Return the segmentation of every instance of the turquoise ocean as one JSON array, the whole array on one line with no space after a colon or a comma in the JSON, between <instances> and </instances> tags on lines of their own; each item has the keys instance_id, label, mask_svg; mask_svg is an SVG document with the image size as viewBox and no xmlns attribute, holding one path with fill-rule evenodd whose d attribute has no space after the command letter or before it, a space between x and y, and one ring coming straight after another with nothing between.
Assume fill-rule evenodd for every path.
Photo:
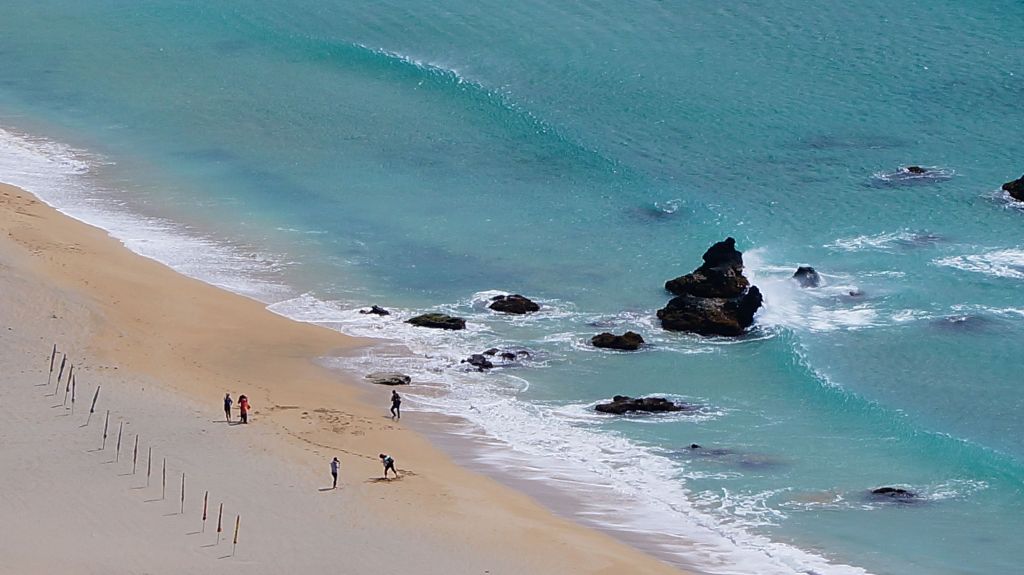
<instances>
[{"instance_id":1,"label":"turquoise ocean","mask_svg":"<svg viewBox=\"0 0 1024 575\"><path fill-rule=\"evenodd\" d=\"M323 360L353 373L400 368L421 383L408 390L410 419L419 411L461 416L450 432L488 442L471 461L569 502L567 513L682 565L710 573L1003 574L1024 570L1024 363L1016 346L1024 339L1024 214L998 188L1024 171L1019 138L1024 121L1024 4L1010 0L804 2L391 0L5 1L0 4L0 181L21 185L73 216L106 228L133 249L201 279L264 301L277 313L381 340L356 357ZM766 301L747 337L720 339L662 332L653 315L669 298L662 283L697 267L707 246L732 235ZM701 404L696 414L621 418L598 416L591 406L616 394L665 396ZM466 372L458 359L491 347L531 350L530 359L486 373ZM522 319L490 313L485 301L497 293L522 293L542 303L542 312ZM470 320L466 332L442 333L408 327L401 320L426 311L454 312ZM629 328L651 344L637 353L604 352L587 346L590 335ZM888 484L920 493L913 504L874 500L865 493ZM800 289L789 277L798 265L813 265L824 277L820 288ZM892 174L908 163L934 167L928 177L906 179ZM384 319L356 312L372 303L396 312Z\"/></svg>"}]
</instances>

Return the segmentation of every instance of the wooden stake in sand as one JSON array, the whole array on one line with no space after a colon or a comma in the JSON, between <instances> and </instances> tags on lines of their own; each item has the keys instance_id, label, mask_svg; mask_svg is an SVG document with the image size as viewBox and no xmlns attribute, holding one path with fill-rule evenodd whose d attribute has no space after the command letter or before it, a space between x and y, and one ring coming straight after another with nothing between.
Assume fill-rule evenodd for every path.
<instances>
[{"instance_id":1,"label":"wooden stake in sand","mask_svg":"<svg viewBox=\"0 0 1024 575\"><path fill-rule=\"evenodd\" d=\"M184 510L185 494L185 474L183 471L182 476L181 485L180 508L180 514L183 514Z\"/></svg>"},{"instance_id":2,"label":"wooden stake in sand","mask_svg":"<svg viewBox=\"0 0 1024 575\"><path fill-rule=\"evenodd\" d=\"M94 397L92 401L87 421L85 425L88 426L91 419L91 417L95 410L96 403L98 399L98 396L100 392L101 386L98 386L95 392Z\"/></svg>"},{"instance_id":3,"label":"wooden stake in sand","mask_svg":"<svg viewBox=\"0 0 1024 575\"><path fill-rule=\"evenodd\" d=\"M202 532L205 533L205 526L207 519L208 494L208 489L204 494L203 502L202 521Z\"/></svg>"},{"instance_id":4,"label":"wooden stake in sand","mask_svg":"<svg viewBox=\"0 0 1024 575\"><path fill-rule=\"evenodd\" d=\"M236 515L236 520L233 539L232 554L232 558L235 554L235 549L237 545L238 541L238 537L240 524L240 515Z\"/></svg>"},{"instance_id":5,"label":"wooden stake in sand","mask_svg":"<svg viewBox=\"0 0 1024 575\"><path fill-rule=\"evenodd\" d=\"M67 359L66 353L62 356L62 361L59 368L58 378L56 384L55 390L53 395L56 395L59 390L59 387L64 370Z\"/></svg>"},{"instance_id":6,"label":"wooden stake in sand","mask_svg":"<svg viewBox=\"0 0 1024 575\"><path fill-rule=\"evenodd\" d=\"M54 342L50 358L47 385L48 386L52 379L52 372L54 368L55 358L56 351L57 351L56 345Z\"/></svg>"},{"instance_id":7,"label":"wooden stake in sand","mask_svg":"<svg viewBox=\"0 0 1024 575\"><path fill-rule=\"evenodd\" d=\"M162 493L161 500L165 499L166 491L166 458L163 458L162 477Z\"/></svg>"},{"instance_id":8,"label":"wooden stake in sand","mask_svg":"<svg viewBox=\"0 0 1024 575\"><path fill-rule=\"evenodd\" d=\"M76 381L73 376L71 387L71 411L72 417L74 414L74 410L76 395Z\"/></svg>"},{"instance_id":9,"label":"wooden stake in sand","mask_svg":"<svg viewBox=\"0 0 1024 575\"><path fill-rule=\"evenodd\" d=\"M219 507L218 517L217 532L217 544L219 545L222 529L222 523L223 503L221 503Z\"/></svg>"},{"instance_id":10,"label":"wooden stake in sand","mask_svg":"<svg viewBox=\"0 0 1024 575\"><path fill-rule=\"evenodd\" d=\"M71 389L73 379L73 375L74 365L72 364L69 370L69 376L66 382L66 386L65 393L63 400L63 405L66 406L69 393Z\"/></svg>"},{"instance_id":11,"label":"wooden stake in sand","mask_svg":"<svg viewBox=\"0 0 1024 575\"><path fill-rule=\"evenodd\" d=\"M105 450L105 446L106 440L108 436L108 432L109 416L110 412L108 409L106 412L104 427L103 432L103 442L100 450Z\"/></svg>"},{"instance_id":12,"label":"wooden stake in sand","mask_svg":"<svg viewBox=\"0 0 1024 575\"><path fill-rule=\"evenodd\" d=\"M134 475L136 472L138 449L139 435L137 434L135 438L134 446L133 451L133 459L132 474Z\"/></svg>"},{"instance_id":13,"label":"wooden stake in sand","mask_svg":"<svg viewBox=\"0 0 1024 575\"><path fill-rule=\"evenodd\" d=\"M123 419L119 424L119 429L116 447L115 462L119 462L119 456L120 448L122 440L123 428Z\"/></svg>"},{"instance_id":14,"label":"wooden stake in sand","mask_svg":"<svg viewBox=\"0 0 1024 575\"><path fill-rule=\"evenodd\" d=\"M151 469L152 463L152 447L148 447L147 470L147 480L146 487L150 486Z\"/></svg>"}]
</instances>

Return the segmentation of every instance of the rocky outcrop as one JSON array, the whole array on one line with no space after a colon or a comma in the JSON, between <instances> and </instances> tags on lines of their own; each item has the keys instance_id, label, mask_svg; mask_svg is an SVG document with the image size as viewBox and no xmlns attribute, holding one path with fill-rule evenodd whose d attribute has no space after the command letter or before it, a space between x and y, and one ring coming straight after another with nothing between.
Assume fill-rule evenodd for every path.
<instances>
[{"instance_id":1,"label":"rocky outcrop","mask_svg":"<svg viewBox=\"0 0 1024 575\"><path fill-rule=\"evenodd\" d=\"M612 402L599 404L595 406L595 410L599 412L615 414L620 415L633 412L676 412L691 409L690 406L678 404L664 398L653 397L649 398L635 398L617 395L613 397Z\"/></svg>"},{"instance_id":2,"label":"rocky outcrop","mask_svg":"<svg viewBox=\"0 0 1024 575\"><path fill-rule=\"evenodd\" d=\"M450 330L460 330L465 329L467 323L465 319L438 313L430 313L414 317L404 322L420 327Z\"/></svg>"},{"instance_id":3,"label":"rocky outcrop","mask_svg":"<svg viewBox=\"0 0 1024 575\"><path fill-rule=\"evenodd\" d=\"M799 266L792 277L797 281L802 288L815 288L820 286L820 276L813 267L807 266Z\"/></svg>"},{"instance_id":4,"label":"rocky outcrop","mask_svg":"<svg viewBox=\"0 0 1024 575\"><path fill-rule=\"evenodd\" d=\"M373 305L370 310L360 310L360 314L370 314L382 316L386 316L391 315L389 311L377 305Z\"/></svg>"},{"instance_id":5,"label":"rocky outcrop","mask_svg":"<svg viewBox=\"0 0 1024 575\"><path fill-rule=\"evenodd\" d=\"M907 166L902 169L910 174L921 175L927 173L928 169L915 165L910 165L912 166Z\"/></svg>"},{"instance_id":6,"label":"rocky outcrop","mask_svg":"<svg viewBox=\"0 0 1024 575\"><path fill-rule=\"evenodd\" d=\"M705 252L702 265L691 273L666 282L665 288L676 296L662 309L657 312L663 328L672 331L684 331L707 335L738 336L753 323L754 314L763 305L763 298L756 286L751 286L743 273L742 253L735 249L735 240L731 237L715 244Z\"/></svg>"},{"instance_id":7,"label":"rocky outcrop","mask_svg":"<svg viewBox=\"0 0 1024 575\"><path fill-rule=\"evenodd\" d=\"M627 331L622 335L615 335L609 332L605 332L595 336L591 340L591 344L595 347L621 350L628 351L634 351L640 348L644 344L644 340L641 335L631 331Z\"/></svg>"},{"instance_id":8,"label":"rocky outcrop","mask_svg":"<svg viewBox=\"0 0 1024 575\"><path fill-rule=\"evenodd\" d=\"M511 295L499 295L492 298L491 303L488 307L495 311L512 314L524 314L539 311L540 306L531 300L519 294Z\"/></svg>"},{"instance_id":9,"label":"rocky outcrop","mask_svg":"<svg viewBox=\"0 0 1024 575\"><path fill-rule=\"evenodd\" d=\"M366 377L371 383L375 384L392 386L403 385L407 385L411 383L411 377L407 375L394 372L378 372L366 375Z\"/></svg>"},{"instance_id":10,"label":"rocky outcrop","mask_svg":"<svg viewBox=\"0 0 1024 575\"><path fill-rule=\"evenodd\" d=\"M1024 175L1021 178L1002 184L1002 190L1006 191L1013 199L1020 201L1024 201Z\"/></svg>"}]
</instances>

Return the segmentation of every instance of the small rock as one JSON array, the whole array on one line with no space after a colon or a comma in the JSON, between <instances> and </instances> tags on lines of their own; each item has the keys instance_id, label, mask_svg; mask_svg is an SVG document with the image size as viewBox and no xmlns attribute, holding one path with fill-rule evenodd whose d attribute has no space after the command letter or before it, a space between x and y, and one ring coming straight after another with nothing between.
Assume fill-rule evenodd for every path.
<instances>
[{"instance_id":1,"label":"small rock","mask_svg":"<svg viewBox=\"0 0 1024 575\"><path fill-rule=\"evenodd\" d=\"M1019 201L1024 201L1024 175L1020 178L1003 184L1001 188L1005 191L1008 192L1011 197Z\"/></svg>"},{"instance_id":2,"label":"small rock","mask_svg":"<svg viewBox=\"0 0 1024 575\"><path fill-rule=\"evenodd\" d=\"M395 372L377 372L364 376L371 381L370 382L375 384L392 386L403 385L407 385L411 383L411 378L410 376Z\"/></svg>"},{"instance_id":3,"label":"small rock","mask_svg":"<svg viewBox=\"0 0 1024 575\"><path fill-rule=\"evenodd\" d=\"M429 313L411 318L405 322L420 327L450 330L460 330L465 329L467 323L465 319L438 313Z\"/></svg>"},{"instance_id":4,"label":"small rock","mask_svg":"<svg viewBox=\"0 0 1024 575\"><path fill-rule=\"evenodd\" d=\"M918 175L927 173L927 169L916 165L912 165L904 168L905 171L909 173Z\"/></svg>"},{"instance_id":5,"label":"small rock","mask_svg":"<svg viewBox=\"0 0 1024 575\"><path fill-rule=\"evenodd\" d=\"M815 288L820 286L820 276L813 267L807 266L799 266L793 276L802 288Z\"/></svg>"},{"instance_id":6,"label":"small rock","mask_svg":"<svg viewBox=\"0 0 1024 575\"><path fill-rule=\"evenodd\" d=\"M493 356L497 354L500 350L497 348L491 348L481 353L487 356Z\"/></svg>"},{"instance_id":7,"label":"small rock","mask_svg":"<svg viewBox=\"0 0 1024 575\"><path fill-rule=\"evenodd\" d=\"M892 487L884 487L877 488L871 491L872 495L882 496L894 499L913 499L918 497L916 493L907 490L902 488Z\"/></svg>"},{"instance_id":8,"label":"small rock","mask_svg":"<svg viewBox=\"0 0 1024 575\"><path fill-rule=\"evenodd\" d=\"M492 298L492 302L488 307L495 311L519 315L539 311L540 306L531 300L519 294L501 295Z\"/></svg>"},{"instance_id":9,"label":"small rock","mask_svg":"<svg viewBox=\"0 0 1024 575\"><path fill-rule=\"evenodd\" d=\"M469 358L461 360L460 363L467 363L475 367L480 371L493 368L494 367L493 363L481 354L472 354Z\"/></svg>"},{"instance_id":10,"label":"small rock","mask_svg":"<svg viewBox=\"0 0 1024 575\"><path fill-rule=\"evenodd\" d=\"M360 310L360 314L372 314L381 316L385 316L390 315L389 311L377 305L373 305L370 310Z\"/></svg>"},{"instance_id":11,"label":"small rock","mask_svg":"<svg viewBox=\"0 0 1024 575\"><path fill-rule=\"evenodd\" d=\"M614 349L629 351L634 351L640 348L644 343L643 337L633 331L628 331L622 335L615 335L609 332L605 332L595 336L591 339L591 343L594 347Z\"/></svg>"}]
</instances>

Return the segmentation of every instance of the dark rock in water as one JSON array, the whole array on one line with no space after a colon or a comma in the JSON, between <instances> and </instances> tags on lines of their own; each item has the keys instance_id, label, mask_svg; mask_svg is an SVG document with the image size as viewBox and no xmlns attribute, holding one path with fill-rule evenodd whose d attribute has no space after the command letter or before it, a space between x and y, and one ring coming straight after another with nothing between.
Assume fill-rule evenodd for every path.
<instances>
[{"instance_id":1,"label":"dark rock in water","mask_svg":"<svg viewBox=\"0 0 1024 575\"><path fill-rule=\"evenodd\" d=\"M903 169L909 173L918 175L927 173L927 169L915 165L911 165L913 166L908 166Z\"/></svg>"},{"instance_id":2,"label":"dark rock in water","mask_svg":"<svg viewBox=\"0 0 1024 575\"><path fill-rule=\"evenodd\" d=\"M378 372L366 375L366 378L370 380L370 382L375 384L393 386L410 384L411 380L410 376L399 373L387 372Z\"/></svg>"},{"instance_id":3,"label":"dark rock in water","mask_svg":"<svg viewBox=\"0 0 1024 575\"><path fill-rule=\"evenodd\" d=\"M467 323L465 319L438 313L428 313L410 319L404 322L420 327L450 330L460 330L465 329Z\"/></svg>"},{"instance_id":4,"label":"dark rock in water","mask_svg":"<svg viewBox=\"0 0 1024 575\"><path fill-rule=\"evenodd\" d=\"M792 277L797 280L801 287L806 288L815 288L820 286L820 276L813 267L807 266L799 266Z\"/></svg>"},{"instance_id":5,"label":"dark rock in water","mask_svg":"<svg viewBox=\"0 0 1024 575\"><path fill-rule=\"evenodd\" d=\"M871 495L900 500L904 500L915 499L919 496L915 493L902 488L892 487L883 487L877 488L871 491Z\"/></svg>"},{"instance_id":6,"label":"dark rock in water","mask_svg":"<svg viewBox=\"0 0 1024 575\"><path fill-rule=\"evenodd\" d=\"M508 361L515 361L518 357L516 353L506 351L501 353L500 356L503 360Z\"/></svg>"},{"instance_id":7,"label":"dark rock in water","mask_svg":"<svg viewBox=\"0 0 1024 575\"><path fill-rule=\"evenodd\" d=\"M491 348L481 353L487 356L493 356L497 354L500 350L497 348Z\"/></svg>"},{"instance_id":8,"label":"dark rock in water","mask_svg":"<svg viewBox=\"0 0 1024 575\"><path fill-rule=\"evenodd\" d=\"M759 290L751 285L743 273L742 253L735 249L735 240L731 237L710 247L703 256L704 263L691 273L666 282L665 289L678 296L657 313L664 329L675 331L687 331L705 335L719 335L734 336L739 335L753 323L753 317L764 301Z\"/></svg>"},{"instance_id":9,"label":"dark rock in water","mask_svg":"<svg viewBox=\"0 0 1024 575\"><path fill-rule=\"evenodd\" d=\"M621 335L615 335L609 332L605 332L595 336L591 339L591 343L594 347L633 351L639 349L644 343L643 337L633 331L628 331Z\"/></svg>"},{"instance_id":10,"label":"dark rock in water","mask_svg":"<svg viewBox=\"0 0 1024 575\"><path fill-rule=\"evenodd\" d=\"M847 295L852 298L857 298L862 297L865 295L863 291L859 289L856 289L848 291Z\"/></svg>"},{"instance_id":11,"label":"dark rock in water","mask_svg":"<svg viewBox=\"0 0 1024 575\"><path fill-rule=\"evenodd\" d=\"M1001 189L1008 192L1011 197L1019 201L1024 201L1024 175L1020 178L1003 184Z\"/></svg>"},{"instance_id":12,"label":"dark rock in water","mask_svg":"<svg viewBox=\"0 0 1024 575\"><path fill-rule=\"evenodd\" d=\"M381 316L385 316L390 315L389 311L377 305L373 305L370 310L360 310L360 314L372 314Z\"/></svg>"},{"instance_id":13,"label":"dark rock in water","mask_svg":"<svg viewBox=\"0 0 1024 575\"><path fill-rule=\"evenodd\" d=\"M468 359L464 359L459 363L467 363L475 367L480 371L493 368L494 367L493 363L481 354L472 354Z\"/></svg>"},{"instance_id":14,"label":"dark rock in water","mask_svg":"<svg viewBox=\"0 0 1024 575\"><path fill-rule=\"evenodd\" d=\"M688 295L676 297L669 301L665 308L658 310L657 317L662 321L662 328L673 331L685 331L705 335L735 336L742 335L747 327L752 326L754 314L762 306L763 298L758 288L754 286L741 296L734 298L704 298Z\"/></svg>"},{"instance_id":15,"label":"dark rock in water","mask_svg":"<svg viewBox=\"0 0 1024 575\"><path fill-rule=\"evenodd\" d=\"M531 300L519 294L501 295L493 297L489 308L496 311L513 314L524 314L539 311L540 306Z\"/></svg>"},{"instance_id":16,"label":"dark rock in water","mask_svg":"<svg viewBox=\"0 0 1024 575\"><path fill-rule=\"evenodd\" d=\"M697 444L694 443L689 445L689 449L693 449L692 450L696 449L700 449L703 447L698 444Z\"/></svg>"},{"instance_id":17,"label":"dark rock in water","mask_svg":"<svg viewBox=\"0 0 1024 575\"><path fill-rule=\"evenodd\" d=\"M620 415L631 412L674 412L692 409L690 406L676 404L664 398L633 398L626 396L614 396L610 403L598 404L594 409L599 412L616 414Z\"/></svg>"}]
</instances>

